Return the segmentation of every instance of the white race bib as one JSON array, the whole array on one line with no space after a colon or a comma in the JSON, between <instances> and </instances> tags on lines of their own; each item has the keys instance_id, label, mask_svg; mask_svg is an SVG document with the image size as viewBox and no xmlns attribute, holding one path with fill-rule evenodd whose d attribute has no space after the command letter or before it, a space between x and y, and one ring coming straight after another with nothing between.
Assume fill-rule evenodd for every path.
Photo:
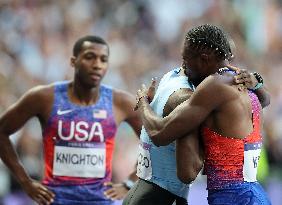
<instances>
[{"instance_id":1,"label":"white race bib","mask_svg":"<svg viewBox=\"0 0 282 205\"><path fill-rule=\"evenodd\" d=\"M244 181L250 182L254 182L257 181L256 177L257 173L257 169L259 161L261 150L262 143L254 143L253 144L249 144L245 145L244 158L244 164L243 171Z\"/></svg>"},{"instance_id":2,"label":"white race bib","mask_svg":"<svg viewBox=\"0 0 282 205\"><path fill-rule=\"evenodd\" d=\"M105 147L93 147L89 148L85 147L75 147L59 146L55 146L54 151L53 171L53 175L60 176L78 177L87 178L104 178L106 171L106 156Z\"/></svg>"},{"instance_id":3,"label":"white race bib","mask_svg":"<svg viewBox=\"0 0 282 205\"><path fill-rule=\"evenodd\" d=\"M151 145L150 145L146 143L140 143L139 146L138 164L137 167L137 176L141 178L146 180L150 180L152 176L152 167L151 163L150 154Z\"/></svg>"}]
</instances>

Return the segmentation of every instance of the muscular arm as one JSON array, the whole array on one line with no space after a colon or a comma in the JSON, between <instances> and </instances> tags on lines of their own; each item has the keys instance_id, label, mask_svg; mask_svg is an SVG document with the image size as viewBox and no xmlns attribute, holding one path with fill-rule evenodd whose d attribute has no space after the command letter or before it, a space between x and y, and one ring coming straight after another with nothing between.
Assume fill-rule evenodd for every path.
<instances>
[{"instance_id":1,"label":"muscular arm","mask_svg":"<svg viewBox=\"0 0 282 205\"><path fill-rule=\"evenodd\" d=\"M24 169L20 163L16 153L9 138L10 135L14 133L18 130L32 117L37 115L40 109L39 103L36 103L37 97L36 90L31 90L23 96L20 100L10 107L8 109L0 118L0 141L1 139L0 148L0 156L4 163L5 163L21 184L30 179L29 178L24 170Z\"/></svg>"},{"instance_id":2,"label":"muscular arm","mask_svg":"<svg viewBox=\"0 0 282 205\"><path fill-rule=\"evenodd\" d=\"M35 116L41 117L41 113L42 113L45 107L46 99L42 99L42 93L39 88L34 88L26 93L21 99L10 107L8 109L0 118L0 156L6 166L7 166L26 192L36 201L44 201L42 197L50 201L51 199L51 193L47 191L47 189L39 184L34 184L22 166L10 140L9 136L14 133L18 130L31 118Z\"/></svg>"},{"instance_id":3,"label":"muscular arm","mask_svg":"<svg viewBox=\"0 0 282 205\"><path fill-rule=\"evenodd\" d=\"M225 85L223 82L219 82L218 76L209 76L199 85L190 99L184 102L171 112L167 117L163 118L158 117L152 110L144 97L141 99L140 112L141 117L145 128L152 140L156 145L164 145L170 143L180 137L182 137L197 128L208 116L208 115L222 103L234 97L233 94L229 92L230 86Z\"/></svg>"},{"instance_id":4,"label":"muscular arm","mask_svg":"<svg viewBox=\"0 0 282 205\"><path fill-rule=\"evenodd\" d=\"M239 69L230 65L228 66L231 70L235 70L237 73L236 77L235 75L234 77L235 83L242 84L243 84L249 89L254 88L258 83L257 79L256 78L252 72L251 74L248 70L244 69ZM264 85L262 87L254 91L258 98L261 104L262 108L263 108L269 105L270 103L270 94L269 92Z\"/></svg>"},{"instance_id":5,"label":"muscular arm","mask_svg":"<svg viewBox=\"0 0 282 205\"><path fill-rule=\"evenodd\" d=\"M199 129L196 129L186 136L180 138L176 140L176 152L177 174L178 178L184 183L190 184L197 176L202 167L203 163L203 154L202 147L200 143ZM165 106L164 111L164 116L166 116L170 113L180 104L190 98L192 91L189 89L180 89L173 93L169 98Z\"/></svg>"},{"instance_id":6,"label":"muscular arm","mask_svg":"<svg viewBox=\"0 0 282 205\"><path fill-rule=\"evenodd\" d=\"M267 107L270 103L270 94L266 87L263 85L262 87L256 90L255 89L255 94L256 94L259 100L262 107L263 108Z\"/></svg>"},{"instance_id":7,"label":"muscular arm","mask_svg":"<svg viewBox=\"0 0 282 205\"><path fill-rule=\"evenodd\" d=\"M138 137L140 137L139 136L141 132L142 123L140 118L137 112L133 111L133 110L135 106L135 101L134 97L130 94L126 92L119 90L114 90L113 94L114 100L113 98L114 106L114 115L116 122L118 125L122 122L124 121L128 123L132 128ZM105 196L111 199L112 200L118 200L123 199L126 195L128 191L128 186L137 180L138 178L136 174L136 165L135 168L130 174L128 177L127 183L117 183L107 182L106 181L105 186L109 186L107 190L104 192Z\"/></svg>"}]
</instances>

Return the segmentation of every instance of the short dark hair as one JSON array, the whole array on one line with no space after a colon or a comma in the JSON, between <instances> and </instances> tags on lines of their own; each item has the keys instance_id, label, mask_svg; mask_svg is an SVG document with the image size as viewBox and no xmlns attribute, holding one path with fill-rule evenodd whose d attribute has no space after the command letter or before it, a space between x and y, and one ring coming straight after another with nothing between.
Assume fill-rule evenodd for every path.
<instances>
[{"instance_id":1,"label":"short dark hair","mask_svg":"<svg viewBox=\"0 0 282 205\"><path fill-rule=\"evenodd\" d=\"M85 36L78 39L75 43L73 47L73 56L77 57L81 51L82 50L82 46L85 41L87 41L100 44L106 45L108 48L109 50L109 47L106 41L100 37L99 36L87 35L89 36Z\"/></svg>"},{"instance_id":2,"label":"short dark hair","mask_svg":"<svg viewBox=\"0 0 282 205\"><path fill-rule=\"evenodd\" d=\"M184 45L184 49L187 49L188 43L189 41L189 46L198 54L203 51L208 52L214 52L219 59L223 60L228 59L226 60L231 60L232 56L233 56L229 42L229 38L219 27L212 25L208 24L204 24L197 27L193 28L187 32L185 39Z\"/></svg>"}]
</instances>

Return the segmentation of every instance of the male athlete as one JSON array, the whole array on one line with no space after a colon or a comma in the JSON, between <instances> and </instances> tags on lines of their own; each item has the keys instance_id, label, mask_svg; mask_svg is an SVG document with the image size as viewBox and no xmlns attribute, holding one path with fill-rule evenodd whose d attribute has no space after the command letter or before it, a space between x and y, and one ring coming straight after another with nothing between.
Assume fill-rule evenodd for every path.
<instances>
[{"instance_id":1,"label":"male athlete","mask_svg":"<svg viewBox=\"0 0 282 205\"><path fill-rule=\"evenodd\" d=\"M163 147L158 147L153 144L143 127L140 137L139 154L138 158L137 175L140 178L129 192L123 203L125 205L140 205L144 204L149 205L165 205L172 204L175 200L177 205L183 205L187 204L187 200L189 188L189 184L185 184L178 179L176 169L177 164L175 160L190 160L191 166L184 167L189 173L189 177L195 179L203 164L202 155L199 155L200 149L198 139L198 132L196 131L187 138L180 139L175 142ZM156 111L159 116L166 116L177 106L182 102L189 98L193 90L193 86L188 84L187 76L185 76L183 68L177 68L164 75L160 83L151 103L152 108ZM181 157L188 153L188 151L191 157L184 159Z\"/></svg>"},{"instance_id":2,"label":"male athlete","mask_svg":"<svg viewBox=\"0 0 282 205\"><path fill-rule=\"evenodd\" d=\"M198 138L198 129L191 134L165 146L158 147L153 144L144 128L141 131L140 141L140 148L138 160L137 174L140 178L134 187L130 191L125 199L123 204L127 205L152 204L172 204L176 199L176 204L187 204L187 197L189 189L189 184L194 180L202 166L202 150ZM150 105L157 115L163 117L169 114L177 106L189 98L192 93L193 85L188 83L188 79L184 72L184 68L177 68L164 75L159 85L155 96ZM238 84L244 83L246 87L254 87L257 81L254 76L249 74L246 70L240 70L235 77ZM259 94L263 104L269 98L265 90ZM229 47L223 48L228 51L229 59L233 57Z\"/></svg>"},{"instance_id":3,"label":"male athlete","mask_svg":"<svg viewBox=\"0 0 282 205\"><path fill-rule=\"evenodd\" d=\"M141 129L141 122L137 113L133 111L135 101L134 97L127 93L101 84L101 81L108 70L109 46L102 38L95 36L86 36L78 39L73 48L73 55L69 61L74 70L74 77L73 81L59 82L44 86L38 86L30 90L5 112L0 119L0 157L14 175L26 193L39 204L70 205L109 205L114 203L112 199L120 199L126 194L127 190L125 186L118 184L105 186L111 182L112 172L112 162L116 131L118 126L122 121L126 121L139 136ZM41 123L44 151L45 172L42 184L31 179L27 174L20 162L10 140L9 136L17 131L32 117L37 117Z\"/></svg>"},{"instance_id":4,"label":"male athlete","mask_svg":"<svg viewBox=\"0 0 282 205\"><path fill-rule=\"evenodd\" d=\"M147 88L144 86L138 91L137 96L140 101L139 106L142 119L145 128L152 141L157 145L166 145L181 137L186 136L194 130L200 127L204 142L205 156L205 173L207 174L209 195L208 198L209 204L224 204L228 205L245 204L271 204L262 188L256 180L257 163L259 159L262 142L262 138L260 132L260 124L261 106L256 95L251 91L238 87L234 82L234 70L226 69L219 69L228 66L229 50L228 39L221 29L215 26L209 25L203 25L192 29L188 32L185 41L183 52L183 56L185 72L193 84L197 86L196 90L189 100L185 101L167 116L163 118L154 113L147 100L146 95ZM257 85L252 89L259 93L262 92L263 79L257 74L255 74L258 80ZM177 170L179 173L183 170Z\"/></svg>"}]
</instances>

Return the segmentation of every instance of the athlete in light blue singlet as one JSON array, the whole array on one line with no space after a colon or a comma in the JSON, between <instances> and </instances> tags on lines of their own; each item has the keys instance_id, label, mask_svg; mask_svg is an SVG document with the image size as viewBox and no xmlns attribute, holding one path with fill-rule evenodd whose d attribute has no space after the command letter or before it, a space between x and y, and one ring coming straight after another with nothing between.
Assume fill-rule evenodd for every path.
<instances>
[{"instance_id":1,"label":"athlete in light blue singlet","mask_svg":"<svg viewBox=\"0 0 282 205\"><path fill-rule=\"evenodd\" d=\"M269 104L269 93L264 90L262 77L258 73L254 74L256 84L252 87L250 91L234 82L234 72L220 72L223 67L233 68L229 64L229 59L231 58L230 47L225 33L219 28L215 26L206 24L194 28L188 31L186 36L182 55L184 63L185 72L193 84L197 87L189 100L185 101L166 117L162 118L152 109L145 97L147 88L144 85L137 93L137 97L141 99L139 104L141 117L145 128L151 139L156 145L162 145L168 142L172 142L188 134L199 127L202 132L204 140L205 156L205 169L207 176L207 181L209 194L208 201L210 205L270 205L269 200L265 192L256 180L257 166L259 160L262 143L261 132L259 124L262 114L262 107ZM242 82L246 85L250 83L248 81ZM257 93L258 97L252 92L253 91ZM258 99L262 102L260 106Z\"/></svg>"},{"instance_id":2,"label":"athlete in light blue singlet","mask_svg":"<svg viewBox=\"0 0 282 205\"><path fill-rule=\"evenodd\" d=\"M173 142L165 146L159 147L153 144L143 126L140 137L139 153L138 158L137 174L140 179L134 187L130 191L123 204L129 205L139 205L144 204L148 205L152 204L159 205L166 205L171 204L176 200L177 204L187 204L187 199L190 185L182 182L178 179L176 157L184 153L177 154L181 151L185 149L180 146L185 146L185 143ZM174 109L174 107L178 105L185 100L188 99L194 87L188 83L188 79L184 74L182 68L177 68L164 75L160 82L154 97L150 105L157 114L159 116L165 116ZM191 146L186 150L192 149L191 159L198 163L198 169L193 172L197 174L203 162L198 157L198 137L196 135L187 141Z\"/></svg>"}]
</instances>

